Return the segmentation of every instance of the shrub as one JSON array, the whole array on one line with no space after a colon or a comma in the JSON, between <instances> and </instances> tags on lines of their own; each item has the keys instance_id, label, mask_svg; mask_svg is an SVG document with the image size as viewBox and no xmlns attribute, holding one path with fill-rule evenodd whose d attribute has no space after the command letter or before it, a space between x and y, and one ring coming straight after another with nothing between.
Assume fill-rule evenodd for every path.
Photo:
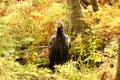
<instances>
[{"instance_id":1,"label":"shrub","mask_svg":"<svg viewBox=\"0 0 120 80\"><path fill-rule=\"evenodd\" d=\"M88 66L93 66L96 64L94 63L101 62L101 59L98 53L97 52L100 48L101 50L102 45L101 47L102 43L102 40L98 39L94 37L90 38L83 38L81 41L80 38L75 38L77 39L73 41L72 45L71 52L73 56L73 60L74 60L78 61L79 67L83 67L80 65L84 63L90 65Z\"/></svg>"}]
</instances>

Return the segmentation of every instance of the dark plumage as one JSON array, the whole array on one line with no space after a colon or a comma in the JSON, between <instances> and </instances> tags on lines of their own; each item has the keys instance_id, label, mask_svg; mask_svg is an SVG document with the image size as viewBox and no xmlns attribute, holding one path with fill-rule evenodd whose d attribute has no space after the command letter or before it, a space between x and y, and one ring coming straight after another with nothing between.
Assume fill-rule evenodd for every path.
<instances>
[{"instance_id":1,"label":"dark plumage","mask_svg":"<svg viewBox=\"0 0 120 80\"><path fill-rule=\"evenodd\" d=\"M50 66L48 67L52 68L55 64L62 64L69 60L70 57L69 50L71 46L69 36L65 34L64 35L63 28L63 27L60 21L58 21L58 25L56 34L51 37L48 47L49 53Z\"/></svg>"}]
</instances>

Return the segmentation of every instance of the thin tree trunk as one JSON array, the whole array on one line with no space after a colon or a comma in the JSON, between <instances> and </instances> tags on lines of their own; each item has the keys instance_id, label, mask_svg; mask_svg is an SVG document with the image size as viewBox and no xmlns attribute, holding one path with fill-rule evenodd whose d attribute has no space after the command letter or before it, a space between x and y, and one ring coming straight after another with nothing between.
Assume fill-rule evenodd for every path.
<instances>
[{"instance_id":1,"label":"thin tree trunk","mask_svg":"<svg viewBox=\"0 0 120 80\"><path fill-rule=\"evenodd\" d=\"M84 32L86 29L91 28L82 20L79 19L84 17L83 16L82 11L80 5L80 0L67 0L67 4L70 12L68 14L69 24L71 31L72 35L79 35L77 34Z\"/></svg>"},{"instance_id":2,"label":"thin tree trunk","mask_svg":"<svg viewBox=\"0 0 120 80\"><path fill-rule=\"evenodd\" d=\"M119 47L118 54L118 58L117 67L116 76L115 80L120 80L120 33L119 36L119 40L118 38Z\"/></svg>"},{"instance_id":3,"label":"thin tree trunk","mask_svg":"<svg viewBox=\"0 0 120 80\"><path fill-rule=\"evenodd\" d=\"M91 1L89 0L80 0L80 4L84 7L83 8L87 9L87 6L91 4Z\"/></svg>"},{"instance_id":4,"label":"thin tree trunk","mask_svg":"<svg viewBox=\"0 0 120 80\"><path fill-rule=\"evenodd\" d=\"M91 0L91 4L92 4L93 11L98 11L99 9L98 10L98 5L97 0Z\"/></svg>"}]
</instances>

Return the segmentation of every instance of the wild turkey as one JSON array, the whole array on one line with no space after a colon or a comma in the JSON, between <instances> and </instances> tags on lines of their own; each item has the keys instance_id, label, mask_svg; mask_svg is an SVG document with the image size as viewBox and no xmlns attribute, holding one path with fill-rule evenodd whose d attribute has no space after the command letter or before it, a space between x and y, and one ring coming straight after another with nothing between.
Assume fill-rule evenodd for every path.
<instances>
[{"instance_id":1,"label":"wild turkey","mask_svg":"<svg viewBox=\"0 0 120 80\"><path fill-rule=\"evenodd\" d=\"M64 33L63 31L63 27L61 22L59 19L58 24L57 30L56 34L51 37L48 47L49 53L50 66L48 67L53 68L54 65L57 64L62 64L69 60L70 58L69 50L71 46L70 41L70 40L69 36Z\"/></svg>"}]
</instances>

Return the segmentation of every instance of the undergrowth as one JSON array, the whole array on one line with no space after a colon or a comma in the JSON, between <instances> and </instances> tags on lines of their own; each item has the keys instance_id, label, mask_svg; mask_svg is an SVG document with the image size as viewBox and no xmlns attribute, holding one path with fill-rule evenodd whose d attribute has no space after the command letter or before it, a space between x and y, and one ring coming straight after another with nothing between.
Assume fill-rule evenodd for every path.
<instances>
[{"instance_id":1,"label":"undergrowth","mask_svg":"<svg viewBox=\"0 0 120 80\"><path fill-rule=\"evenodd\" d=\"M99 68L105 70L105 67L100 68L101 64L107 61L108 65L115 60L116 60L116 56L112 59L109 58L116 54L117 54L118 47L117 42L117 33L118 35L120 29L119 26L120 22L119 17L120 17L119 13L120 9L116 6L118 5L110 6L107 5L103 6L99 6L99 11L95 12L94 12L90 10L84 10L83 8L83 13L85 17L83 20L84 20L91 26L92 30L90 35L85 36L85 38L78 37L77 36L73 42L72 40L72 46L70 51L72 56L72 60L68 62L63 65L55 65L55 72L51 71L48 67L49 63L47 46L50 38L52 34L54 34L56 30L56 22L59 18L63 20L65 31L66 33L70 34L68 30L68 25L66 15L67 17L67 8L64 3L58 3L57 1L45 0L26 0L22 1L16 0L2 0L0 4L0 17L1 15L0 22L0 76L2 80L99 80L102 72L101 71L103 70L98 70ZM107 57L103 55L108 55L108 57Z\"/></svg>"}]
</instances>

